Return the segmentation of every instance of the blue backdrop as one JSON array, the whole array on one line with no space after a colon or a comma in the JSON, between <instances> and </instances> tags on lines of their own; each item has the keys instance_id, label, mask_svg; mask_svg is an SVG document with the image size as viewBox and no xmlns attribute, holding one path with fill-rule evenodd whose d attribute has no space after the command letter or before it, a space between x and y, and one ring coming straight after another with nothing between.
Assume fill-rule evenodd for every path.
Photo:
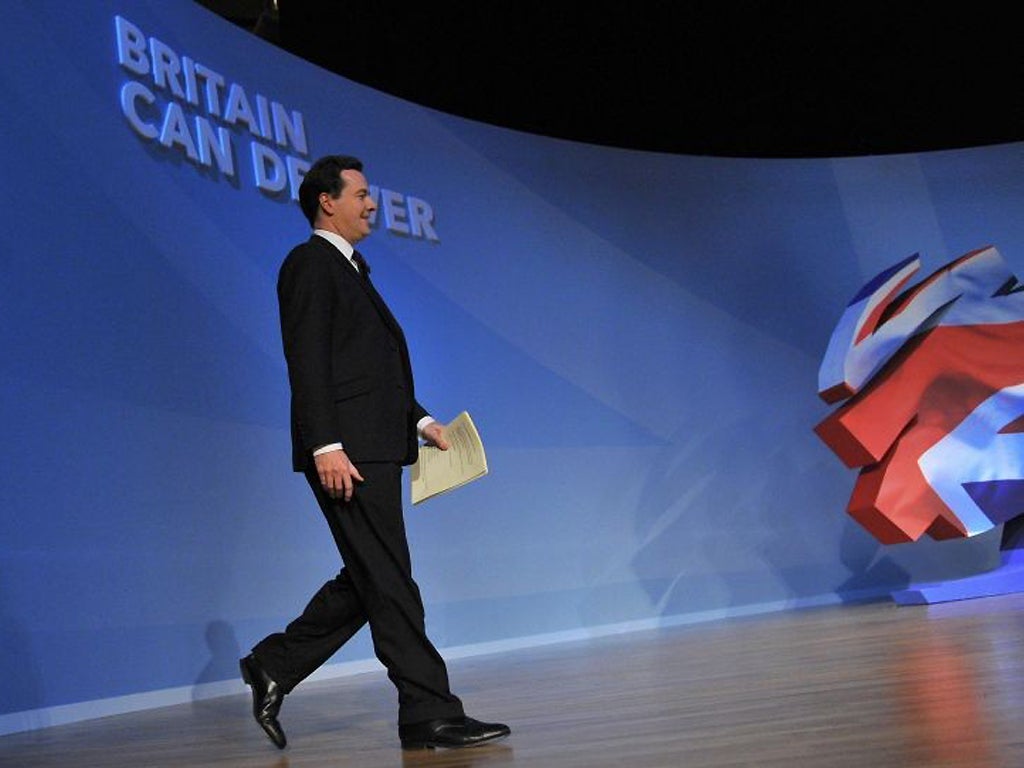
<instances>
[{"instance_id":1,"label":"blue backdrop","mask_svg":"<svg viewBox=\"0 0 1024 768\"><path fill-rule=\"evenodd\" d=\"M917 251L928 271L977 246L995 244L1019 274L1024 254L1024 144L900 156L802 160L721 159L623 151L538 137L465 121L383 95L299 61L186 1L9 2L0 38L7 62L0 68L2 245L0 414L5 434L0 480L0 620L2 639L0 733L237 690L237 658L265 633L282 627L340 563L305 481L290 472L287 385L277 322L275 272L286 251L309 234L291 194L294 178L321 153L357 153L381 199L375 234L362 247L409 338L421 401L442 421L468 409L485 440L491 472L485 479L407 511L409 530L432 637L449 656L734 614L883 596L913 579L954 577L996 565L998 537L882 548L843 513L854 478L810 430L828 411L816 396L817 370L835 320L867 277ZM336 670L364 668L373 654L365 634L339 655Z\"/></svg>"}]
</instances>

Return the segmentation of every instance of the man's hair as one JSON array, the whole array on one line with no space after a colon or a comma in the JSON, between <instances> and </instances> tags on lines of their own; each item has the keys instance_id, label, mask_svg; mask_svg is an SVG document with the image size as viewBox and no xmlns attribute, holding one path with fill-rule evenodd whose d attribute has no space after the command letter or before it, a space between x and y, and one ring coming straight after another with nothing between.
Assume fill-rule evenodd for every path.
<instances>
[{"instance_id":1,"label":"man's hair","mask_svg":"<svg viewBox=\"0 0 1024 768\"><path fill-rule=\"evenodd\" d=\"M318 215L320 195L326 192L334 199L340 194L345 185L340 173L345 170L363 171L363 164L357 157L342 155L329 155L316 160L305 175L299 189L299 204L310 225L314 227Z\"/></svg>"}]
</instances>

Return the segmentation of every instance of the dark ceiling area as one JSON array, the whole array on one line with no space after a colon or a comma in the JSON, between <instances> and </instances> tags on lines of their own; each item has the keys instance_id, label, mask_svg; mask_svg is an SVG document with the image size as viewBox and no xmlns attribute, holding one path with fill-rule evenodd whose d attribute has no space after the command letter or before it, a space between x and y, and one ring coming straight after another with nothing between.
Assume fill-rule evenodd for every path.
<instances>
[{"instance_id":1,"label":"dark ceiling area","mask_svg":"<svg viewBox=\"0 0 1024 768\"><path fill-rule=\"evenodd\" d=\"M196 0L233 23L310 62L381 91L450 114L530 133L616 147L682 154L745 157L834 157L952 149L1024 140L1023 34L1012 3L977 2L969 5L900 0L885 2L787 2L783 0L575 3L494 0L472 3L329 2L325 0Z\"/></svg>"}]
</instances>

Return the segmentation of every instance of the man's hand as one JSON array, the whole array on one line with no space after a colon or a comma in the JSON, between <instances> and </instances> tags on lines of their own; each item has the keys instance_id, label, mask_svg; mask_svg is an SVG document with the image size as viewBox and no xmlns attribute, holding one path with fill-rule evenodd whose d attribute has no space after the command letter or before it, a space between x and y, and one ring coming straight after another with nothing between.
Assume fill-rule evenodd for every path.
<instances>
[{"instance_id":1,"label":"man's hand","mask_svg":"<svg viewBox=\"0 0 1024 768\"><path fill-rule=\"evenodd\" d=\"M445 437L445 429L441 423L434 421L427 425L422 430L422 437L427 444L435 446L441 450L448 450L449 444Z\"/></svg>"},{"instance_id":2,"label":"man's hand","mask_svg":"<svg viewBox=\"0 0 1024 768\"><path fill-rule=\"evenodd\" d=\"M344 450L335 450L314 456L314 461L321 484L328 496L335 499L342 498L347 502L351 500L353 494L355 482L362 482L363 478L355 466L349 460Z\"/></svg>"}]
</instances>

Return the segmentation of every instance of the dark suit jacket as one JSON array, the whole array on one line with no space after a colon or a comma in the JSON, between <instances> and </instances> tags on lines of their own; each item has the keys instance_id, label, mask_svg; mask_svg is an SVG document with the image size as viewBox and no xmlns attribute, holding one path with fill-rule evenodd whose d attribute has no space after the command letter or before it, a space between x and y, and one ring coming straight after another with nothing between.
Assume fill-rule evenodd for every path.
<instances>
[{"instance_id":1,"label":"dark suit jacket","mask_svg":"<svg viewBox=\"0 0 1024 768\"><path fill-rule=\"evenodd\" d=\"M427 412L416 402L409 356L403 332L379 295L332 244L314 234L309 241L294 248L282 263L278 279L278 295L283 342L291 389L291 418L294 470L305 471L312 463L312 450L328 443L341 442L351 461L380 461L410 464L417 458L416 424Z\"/></svg>"}]
</instances>

